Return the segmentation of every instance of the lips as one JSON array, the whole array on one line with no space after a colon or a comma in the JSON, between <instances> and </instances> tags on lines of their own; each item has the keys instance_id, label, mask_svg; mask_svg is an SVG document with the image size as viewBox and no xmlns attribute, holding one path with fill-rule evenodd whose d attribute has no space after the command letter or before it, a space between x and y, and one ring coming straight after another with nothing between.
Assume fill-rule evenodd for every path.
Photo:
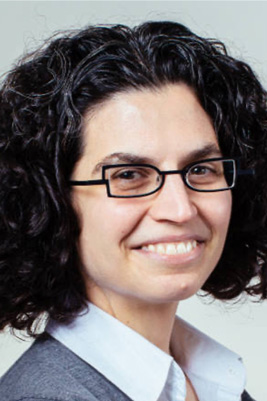
<instances>
[{"instance_id":1,"label":"lips","mask_svg":"<svg viewBox=\"0 0 267 401\"><path fill-rule=\"evenodd\" d=\"M166 265L172 268L188 268L191 264L195 265L201 259L206 248L205 244L207 240L197 235L173 236L150 239L140 244L139 247L132 248L136 256L147 259L144 260L151 260L156 266L160 266L166 268Z\"/></svg>"}]
</instances>

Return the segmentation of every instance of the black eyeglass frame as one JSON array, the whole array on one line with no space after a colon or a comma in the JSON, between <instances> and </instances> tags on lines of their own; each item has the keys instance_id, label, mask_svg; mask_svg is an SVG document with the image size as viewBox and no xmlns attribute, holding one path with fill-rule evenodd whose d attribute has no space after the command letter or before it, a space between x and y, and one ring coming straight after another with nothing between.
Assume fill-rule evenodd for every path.
<instances>
[{"instance_id":1,"label":"black eyeglass frame","mask_svg":"<svg viewBox=\"0 0 267 401\"><path fill-rule=\"evenodd\" d=\"M218 157L220 158L213 158L205 159L190 163L184 169L180 170L169 170L161 171L155 166L148 164L137 163L127 164L129 163L115 164L102 166L102 179L96 180L85 180L79 181L75 180L71 180L70 183L73 186L81 186L106 185L106 188L108 197L119 198L135 198L147 196L159 191L163 186L165 182L165 176L173 174L181 174L184 184L190 189L197 192L219 192L229 190L235 187L236 180L237 174L237 170L236 159L232 158ZM162 178L160 185L156 189L145 194L135 195L113 195L110 190L109 180L105 178L106 174L105 173L108 169L116 167L125 167L123 166L136 167L147 167L151 168L157 172ZM189 171L192 167L197 166L199 163L212 162L214 161L229 161L233 162L233 182L231 186L226 188L217 189L209 190L197 189L190 185L190 184L187 180L187 175Z\"/></svg>"}]
</instances>

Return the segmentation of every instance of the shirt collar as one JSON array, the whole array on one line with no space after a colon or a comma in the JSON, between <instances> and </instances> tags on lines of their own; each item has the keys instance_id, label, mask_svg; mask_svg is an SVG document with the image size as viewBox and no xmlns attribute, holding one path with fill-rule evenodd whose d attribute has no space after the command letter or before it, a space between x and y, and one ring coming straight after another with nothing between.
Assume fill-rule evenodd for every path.
<instances>
[{"instance_id":1,"label":"shirt collar","mask_svg":"<svg viewBox=\"0 0 267 401\"><path fill-rule=\"evenodd\" d=\"M183 320L177 317L175 320L171 341L172 352L175 359L179 364L187 375L195 388L198 389L198 396L200 400L210 399L217 400L239 400L244 390L246 381L246 373L241 357ZM209 398L205 395L209 393Z\"/></svg>"},{"instance_id":2,"label":"shirt collar","mask_svg":"<svg viewBox=\"0 0 267 401\"><path fill-rule=\"evenodd\" d=\"M70 349L82 359L91 365L125 393L134 401L153 401L157 400L166 382L172 358L133 330L102 310L90 303L89 306L89 312L77 317L70 325L59 325L50 321L46 331ZM138 371L138 380L136 379Z\"/></svg>"},{"instance_id":3,"label":"shirt collar","mask_svg":"<svg viewBox=\"0 0 267 401\"><path fill-rule=\"evenodd\" d=\"M216 396L218 400L238 400L244 388L245 378L244 369L239 357L229 350L196 329L181 319L176 317L171 340L171 347L173 355L177 363L175 363L172 357L161 350L142 336L93 304L89 303L89 311L77 316L71 324L59 324L51 321L46 329L48 333L66 346L82 359L91 365L125 393L130 398L135 401L157 401L166 386L172 387L171 382L174 378L180 393L176 399L183 400L185 392L185 377L183 371L187 374L196 390L200 401L206 397L207 384L211 387L209 394L221 392L235 394L236 398L220 398Z\"/></svg>"}]
</instances>

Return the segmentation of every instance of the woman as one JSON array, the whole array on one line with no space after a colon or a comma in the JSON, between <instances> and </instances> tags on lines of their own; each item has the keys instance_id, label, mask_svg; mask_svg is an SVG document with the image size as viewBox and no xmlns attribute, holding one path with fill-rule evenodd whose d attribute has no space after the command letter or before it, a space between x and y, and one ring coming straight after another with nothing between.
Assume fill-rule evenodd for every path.
<instances>
[{"instance_id":1,"label":"woman","mask_svg":"<svg viewBox=\"0 0 267 401\"><path fill-rule=\"evenodd\" d=\"M148 22L131 29L125 26L91 27L59 37L24 59L9 74L3 84L1 94L1 258L0 266L1 328L9 324L15 329L24 329L36 336L40 316L46 315L48 324L45 332L0 381L0 396L7 401L68 400L202 401L253 400L244 390L244 368L238 356L175 316L178 304L201 289L221 300L234 299L244 292L266 298L266 132L266 93L248 65L229 56L222 43L201 38L182 25L171 22Z\"/></svg>"}]
</instances>

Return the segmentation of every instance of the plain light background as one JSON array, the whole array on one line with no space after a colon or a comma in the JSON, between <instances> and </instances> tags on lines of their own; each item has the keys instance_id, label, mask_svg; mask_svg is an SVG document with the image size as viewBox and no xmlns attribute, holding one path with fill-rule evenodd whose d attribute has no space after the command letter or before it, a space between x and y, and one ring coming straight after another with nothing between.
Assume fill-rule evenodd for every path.
<instances>
[{"instance_id":1,"label":"plain light background","mask_svg":"<svg viewBox=\"0 0 267 401\"><path fill-rule=\"evenodd\" d=\"M218 38L225 42L231 54L248 62L254 69L266 87L267 83L267 1L261 1L120 1L0 1L0 75L11 68L13 62L26 50L33 50L55 31L81 27L89 24L122 23L133 25L146 20L157 20L168 19L184 23L197 33L204 36ZM257 401L267 401L267 387L265 383L267 354L267 303L257 303L244 299L238 303L229 303L213 302L209 299L202 300L197 296L181 303L177 313L202 330L242 356L246 366L248 378L247 389ZM30 344L30 342L18 340L9 334L0 334L0 376L9 367Z\"/></svg>"}]
</instances>

